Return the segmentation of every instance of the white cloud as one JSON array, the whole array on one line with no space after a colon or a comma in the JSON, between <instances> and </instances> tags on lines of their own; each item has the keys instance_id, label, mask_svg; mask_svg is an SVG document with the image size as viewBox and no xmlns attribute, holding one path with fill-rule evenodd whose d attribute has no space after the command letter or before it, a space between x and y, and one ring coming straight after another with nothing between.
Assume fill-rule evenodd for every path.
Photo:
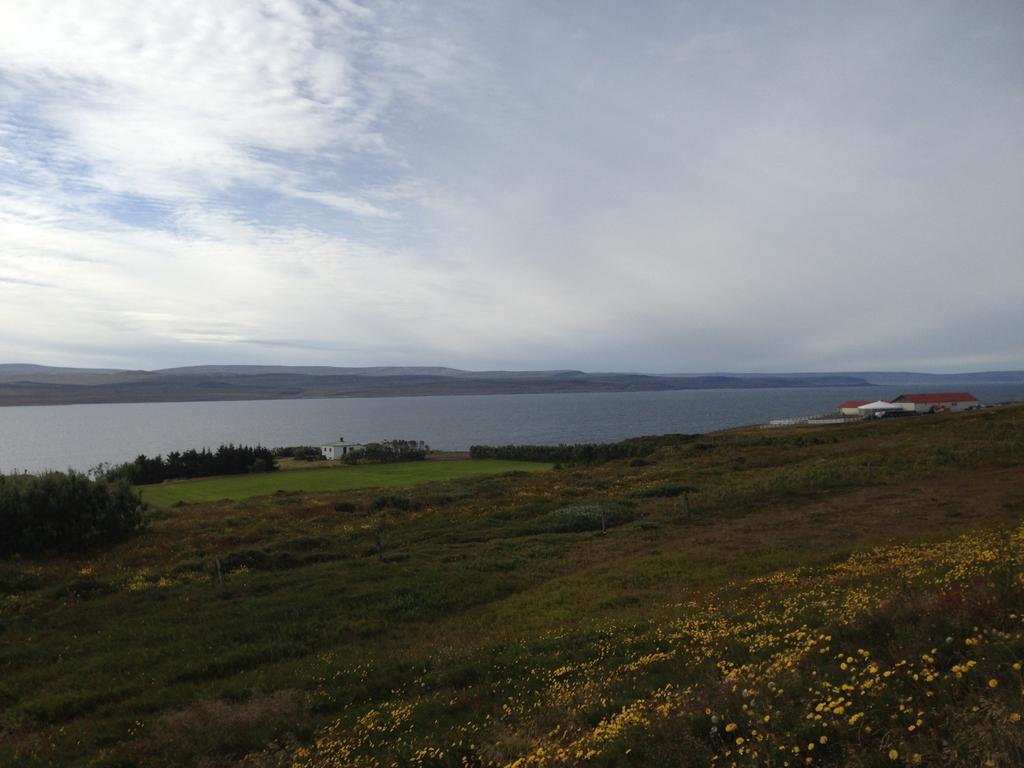
<instances>
[{"instance_id":1,"label":"white cloud","mask_svg":"<svg viewBox=\"0 0 1024 768\"><path fill-rule=\"evenodd\" d=\"M1024 365L1020 340L1022 272L1024 78L1019 65L1020 14L1003 8L976 15L909 4L898 13L781 4L771 12L655 3L627 11L612 4L351 3L304 0L0 2L0 323L17 330L0 343L0 358L46 362L105 361L150 366L204 360L373 364L434 363L486 367L577 367L663 370L848 367L851 360L902 367L986 360L1002 368Z\"/></svg>"},{"instance_id":2,"label":"white cloud","mask_svg":"<svg viewBox=\"0 0 1024 768\"><path fill-rule=\"evenodd\" d=\"M201 200L239 184L273 188L308 198L316 196L338 207L344 196L303 188L292 166L296 155L331 163L375 156L396 159L382 131L382 120L401 98L422 99L458 72L448 60L458 57L458 46L445 36L429 37L410 12L384 4L372 10L352 3L227 0L215 3L185 1L55 0L45 3L7 3L0 6L0 69L22 108L56 135L57 147L48 148L86 166L90 181L109 192L165 199ZM380 215L374 207L353 202L339 206L355 214Z\"/></svg>"}]
</instances>

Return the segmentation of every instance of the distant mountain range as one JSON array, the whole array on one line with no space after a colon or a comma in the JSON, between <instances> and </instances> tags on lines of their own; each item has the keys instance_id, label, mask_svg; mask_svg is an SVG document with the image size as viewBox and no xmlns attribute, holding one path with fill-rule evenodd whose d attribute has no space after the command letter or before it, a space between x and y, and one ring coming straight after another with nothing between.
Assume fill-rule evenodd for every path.
<instances>
[{"instance_id":1,"label":"distant mountain range","mask_svg":"<svg viewBox=\"0 0 1024 768\"><path fill-rule=\"evenodd\" d=\"M206 365L148 371L54 367L24 364L0 364L0 405L241 400L307 398L646 391L697 389L892 385L896 384L941 386L945 383L1024 383L1024 370L955 374L899 373L795 373L773 374L751 373L679 374L664 375L563 370L533 371L470 371L441 367L366 367Z\"/></svg>"}]
</instances>

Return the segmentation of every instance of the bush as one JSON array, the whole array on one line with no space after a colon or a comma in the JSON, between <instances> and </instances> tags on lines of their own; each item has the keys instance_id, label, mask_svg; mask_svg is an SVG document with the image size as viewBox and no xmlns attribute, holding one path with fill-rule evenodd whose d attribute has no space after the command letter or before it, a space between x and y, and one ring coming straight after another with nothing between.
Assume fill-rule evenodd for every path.
<instances>
[{"instance_id":1,"label":"bush","mask_svg":"<svg viewBox=\"0 0 1024 768\"><path fill-rule=\"evenodd\" d=\"M627 507L620 504L595 504L566 505L537 519L528 526L527 533L568 533L598 530L619 526L632 521L635 514Z\"/></svg>"},{"instance_id":2,"label":"bush","mask_svg":"<svg viewBox=\"0 0 1024 768\"><path fill-rule=\"evenodd\" d=\"M318 446L285 446L272 449L272 455L276 458L292 458L303 461L322 461L326 459Z\"/></svg>"},{"instance_id":3,"label":"bush","mask_svg":"<svg viewBox=\"0 0 1024 768\"><path fill-rule=\"evenodd\" d=\"M389 508L399 510L417 510L422 508L422 503L406 496L396 495L387 495L375 498L370 506L373 511L377 511Z\"/></svg>"},{"instance_id":4,"label":"bush","mask_svg":"<svg viewBox=\"0 0 1024 768\"><path fill-rule=\"evenodd\" d=\"M378 443L367 443L362 450L352 452L345 456L344 461L349 464L364 463L381 464L425 460L430 449L428 445L422 441L406 440L391 440Z\"/></svg>"},{"instance_id":5,"label":"bush","mask_svg":"<svg viewBox=\"0 0 1024 768\"><path fill-rule=\"evenodd\" d=\"M647 498L672 498L697 491L694 487L676 483L668 483L647 489L643 490L637 495Z\"/></svg>"},{"instance_id":6,"label":"bush","mask_svg":"<svg viewBox=\"0 0 1024 768\"><path fill-rule=\"evenodd\" d=\"M40 475L0 475L0 555L37 553L45 551L76 552L123 539L141 527L144 504L139 496L126 481L91 480L81 473L48 472Z\"/></svg>"}]
</instances>

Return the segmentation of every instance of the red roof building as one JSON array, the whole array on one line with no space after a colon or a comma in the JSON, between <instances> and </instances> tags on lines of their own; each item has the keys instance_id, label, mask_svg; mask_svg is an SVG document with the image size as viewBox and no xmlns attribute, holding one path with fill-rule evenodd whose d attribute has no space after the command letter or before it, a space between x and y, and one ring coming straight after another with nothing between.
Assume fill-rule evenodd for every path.
<instances>
[{"instance_id":1,"label":"red roof building","mask_svg":"<svg viewBox=\"0 0 1024 768\"><path fill-rule=\"evenodd\" d=\"M902 394L893 400L894 403L904 403L913 404L915 411L919 413L946 411L962 411L980 407L979 402L976 397L966 392L947 392L945 393L932 393Z\"/></svg>"}]
</instances>

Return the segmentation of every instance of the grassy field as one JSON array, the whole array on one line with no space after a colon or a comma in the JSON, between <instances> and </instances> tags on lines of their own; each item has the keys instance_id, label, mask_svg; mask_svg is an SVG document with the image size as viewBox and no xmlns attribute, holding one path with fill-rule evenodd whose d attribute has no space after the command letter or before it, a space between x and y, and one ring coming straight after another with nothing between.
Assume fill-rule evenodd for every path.
<instances>
[{"instance_id":1,"label":"grassy field","mask_svg":"<svg viewBox=\"0 0 1024 768\"><path fill-rule=\"evenodd\" d=\"M223 500L237 500L279 493L339 491L370 487L389 488L418 485L422 483L517 471L529 472L550 469L550 465L528 462L465 459L458 460L410 462L382 465L365 465L324 467L318 464L308 469L290 469L284 472L223 476L185 481L177 481L139 487L144 500L157 507L165 507L175 503Z\"/></svg>"},{"instance_id":2,"label":"grassy field","mask_svg":"<svg viewBox=\"0 0 1024 768\"><path fill-rule=\"evenodd\" d=\"M156 511L145 533L116 547L75 558L28 558L0 563L0 766L181 766L267 768L285 766L850 766L1016 766L1024 764L1024 530L1024 407L830 427L732 431L665 445L646 459L426 483L382 496L378 489L335 490L191 504ZM681 485L696 487L685 507L675 493Z\"/></svg>"}]
</instances>

